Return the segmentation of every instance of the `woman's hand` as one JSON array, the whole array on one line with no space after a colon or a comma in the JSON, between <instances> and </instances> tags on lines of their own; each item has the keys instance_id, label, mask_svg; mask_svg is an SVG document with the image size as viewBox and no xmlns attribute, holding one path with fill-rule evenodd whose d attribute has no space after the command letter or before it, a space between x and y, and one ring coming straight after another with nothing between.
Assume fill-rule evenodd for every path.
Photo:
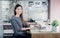
<instances>
[{"instance_id":1,"label":"woman's hand","mask_svg":"<svg viewBox=\"0 0 60 38\"><path fill-rule=\"evenodd\" d=\"M30 28L22 28L22 30L30 30Z\"/></svg>"}]
</instances>

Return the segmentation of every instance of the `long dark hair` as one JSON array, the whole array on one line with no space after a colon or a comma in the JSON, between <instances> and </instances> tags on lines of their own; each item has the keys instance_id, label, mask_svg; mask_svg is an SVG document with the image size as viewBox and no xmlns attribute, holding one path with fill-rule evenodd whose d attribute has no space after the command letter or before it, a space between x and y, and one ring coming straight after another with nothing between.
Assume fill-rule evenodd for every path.
<instances>
[{"instance_id":1,"label":"long dark hair","mask_svg":"<svg viewBox=\"0 0 60 38\"><path fill-rule=\"evenodd\" d=\"M16 7L21 7L23 9L22 5L18 4L17 4L14 9L14 16L15 14L16 16L16 11L15 10L18 8ZM21 13L20 17L22 21L22 25L25 25L25 22L23 18L23 13Z\"/></svg>"}]
</instances>

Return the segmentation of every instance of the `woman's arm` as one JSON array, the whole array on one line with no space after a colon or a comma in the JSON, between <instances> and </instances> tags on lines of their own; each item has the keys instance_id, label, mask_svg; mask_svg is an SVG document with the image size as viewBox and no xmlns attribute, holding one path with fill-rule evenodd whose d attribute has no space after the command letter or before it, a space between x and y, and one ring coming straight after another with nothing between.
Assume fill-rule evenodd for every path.
<instances>
[{"instance_id":1,"label":"woman's arm","mask_svg":"<svg viewBox=\"0 0 60 38\"><path fill-rule=\"evenodd\" d=\"M15 20L16 19L11 19L11 23L13 27L14 30L21 30L22 27L19 27L19 26Z\"/></svg>"},{"instance_id":2,"label":"woman's arm","mask_svg":"<svg viewBox=\"0 0 60 38\"><path fill-rule=\"evenodd\" d=\"M30 30L30 28L22 28L22 30Z\"/></svg>"},{"instance_id":3,"label":"woman's arm","mask_svg":"<svg viewBox=\"0 0 60 38\"><path fill-rule=\"evenodd\" d=\"M31 29L29 24L26 23L26 21L24 27L26 28L22 28L22 30L26 29L24 30L30 30Z\"/></svg>"},{"instance_id":4,"label":"woman's arm","mask_svg":"<svg viewBox=\"0 0 60 38\"><path fill-rule=\"evenodd\" d=\"M15 30L27 30L31 28L25 28L19 27L19 26L15 19L12 19L11 22L12 25Z\"/></svg>"}]
</instances>

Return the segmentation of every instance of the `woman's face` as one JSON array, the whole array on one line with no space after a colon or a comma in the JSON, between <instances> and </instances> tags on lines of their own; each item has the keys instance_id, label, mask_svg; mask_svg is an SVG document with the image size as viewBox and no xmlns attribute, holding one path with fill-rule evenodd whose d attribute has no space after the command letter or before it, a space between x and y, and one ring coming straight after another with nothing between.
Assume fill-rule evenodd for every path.
<instances>
[{"instance_id":1,"label":"woman's face","mask_svg":"<svg viewBox=\"0 0 60 38\"><path fill-rule=\"evenodd\" d=\"M16 14L20 15L23 11L22 7L17 7L15 11L16 11Z\"/></svg>"}]
</instances>

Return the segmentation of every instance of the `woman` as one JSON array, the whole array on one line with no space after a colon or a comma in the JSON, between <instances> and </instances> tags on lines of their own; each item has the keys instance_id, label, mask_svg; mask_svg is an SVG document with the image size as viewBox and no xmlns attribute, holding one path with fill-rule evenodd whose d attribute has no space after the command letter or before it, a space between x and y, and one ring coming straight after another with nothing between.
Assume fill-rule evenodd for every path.
<instances>
[{"instance_id":1,"label":"woman","mask_svg":"<svg viewBox=\"0 0 60 38\"><path fill-rule=\"evenodd\" d=\"M23 9L21 5L17 4L15 7L14 11L14 15L11 20L11 23L14 29L14 34L15 38L31 38L31 36L28 32L27 34L27 30L30 30L29 25L27 25L23 18Z\"/></svg>"}]
</instances>

